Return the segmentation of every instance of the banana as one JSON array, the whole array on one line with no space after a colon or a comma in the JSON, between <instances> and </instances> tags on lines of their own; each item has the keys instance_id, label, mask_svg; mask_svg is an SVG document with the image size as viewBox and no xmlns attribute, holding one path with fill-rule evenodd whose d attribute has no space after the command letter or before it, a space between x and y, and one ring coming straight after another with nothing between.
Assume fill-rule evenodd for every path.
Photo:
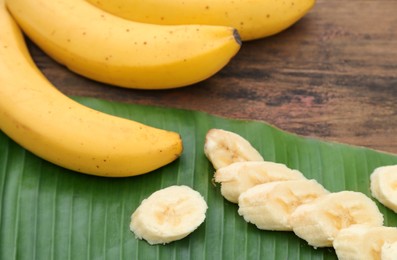
<instances>
[{"instance_id":1,"label":"banana","mask_svg":"<svg viewBox=\"0 0 397 260\"><path fill-rule=\"evenodd\" d=\"M178 133L151 127L134 121L113 116L96 111L80 104L65 96L52 85L37 68L28 51L21 31L6 9L4 0L0 0L0 114L0 130L28 150L40 157L53 163L75 171L102 176L121 177L146 173L168 164L178 158L182 152L182 140Z\"/></svg>"},{"instance_id":2,"label":"banana","mask_svg":"<svg viewBox=\"0 0 397 260\"><path fill-rule=\"evenodd\" d=\"M204 221L207 208L206 202L200 193L187 186L180 186L174 185L157 191L152 194L140 204L131 216L130 229L138 239L144 239L150 244L164 244L181 239L187 236L199 227Z\"/></svg>"},{"instance_id":3,"label":"banana","mask_svg":"<svg viewBox=\"0 0 397 260\"><path fill-rule=\"evenodd\" d=\"M288 0L284 1L272 0L231 1L227 0L171 0L166 1L158 0L147 0L143 1L131 0L127 1L123 0L87 0L87 1L100 8L114 14L127 19L148 23L161 24L195 24L224 25L231 26L238 29L243 40L252 40L276 34L286 29L302 18L315 5L315 0L302 0L298 1Z\"/></svg>"},{"instance_id":4,"label":"banana","mask_svg":"<svg viewBox=\"0 0 397 260\"><path fill-rule=\"evenodd\" d=\"M215 129L215 128L208 131L205 137L204 152L206 156L212 164L215 170L219 169L232 163L242 161L262 161L264 160L260 153L244 138L236 133L228 131L221 129Z\"/></svg>"},{"instance_id":5,"label":"banana","mask_svg":"<svg viewBox=\"0 0 397 260\"><path fill-rule=\"evenodd\" d=\"M259 184L277 181L282 181L300 179L305 179L302 173L297 170L291 169L284 164L265 161L248 161L244 162L236 162L217 170L214 175L214 181L221 184L221 193L224 198L233 203L238 203L239 196L250 188Z\"/></svg>"},{"instance_id":6,"label":"banana","mask_svg":"<svg viewBox=\"0 0 397 260\"><path fill-rule=\"evenodd\" d=\"M385 242L382 246L381 251L381 255L380 259L383 260L397 260L397 241L393 242Z\"/></svg>"},{"instance_id":7,"label":"banana","mask_svg":"<svg viewBox=\"0 0 397 260\"><path fill-rule=\"evenodd\" d=\"M316 247L331 247L333 242L339 231L354 224L365 224L375 226L383 226L383 215L381 214L374 201L361 192L347 191L342 191L329 194L321 197L311 202L298 206L290 217L290 223L293 228L293 232L299 237L307 241L309 245Z\"/></svg>"},{"instance_id":8,"label":"banana","mask_svg":"<svg viewBox=\"0 0 397 260\"><path fill-rule=\"evenodd\" d=\"M101 10L83 0L6 0L7 7L28 37L50 56L74 72L91 79L109 84L127 88L150 89L158 89L182 87L207 79L223 68L238 51L241 45L238 33L234 28L222 26L193 25L165 26L140 23L126 20Z\"/></svg>"},{"instance_id":9,"label":"banana","mask_svg":"<svg viewBox=\"0 0 397 260\"><path fill-rule=\"evenodd\" d=\"M397 259L396 251L394 251L394 255L390 255L392 249L386 245L397 242L397 228L382 226L376 227L365 225L354 225L352 226L341 230L335 238L333 246L339 260L386 260L388 255L394 257L389 259Z\"/></svg>"},{"instance_id":10,"label":"banana","mask_svg":"<svg viewBox=\"0 0 397 260\"><path fill-rule=\"evenodd\" d=\"M373 172L370 177L370 188L372 196L384 205L390 209L397 213L397 165L391 165L389 166L384 166L376 168Z\"/></svg>"},{"instance_id":11,"label":"banana","mask_svg":"<svg viewBox=\"0 0 397 260\"><path fill-rule=\"evenodd\" d=\"M238 212L247 222L255 224L257 228L264 230L292 231L292 227L289 220L291 214L298 206L312 201L320 197L330 193L324 187L314 180L306 180L277 181L261 184L253 187L242 193L239 198L238 203L239 207Z\"/></svg>"}]
</instances>

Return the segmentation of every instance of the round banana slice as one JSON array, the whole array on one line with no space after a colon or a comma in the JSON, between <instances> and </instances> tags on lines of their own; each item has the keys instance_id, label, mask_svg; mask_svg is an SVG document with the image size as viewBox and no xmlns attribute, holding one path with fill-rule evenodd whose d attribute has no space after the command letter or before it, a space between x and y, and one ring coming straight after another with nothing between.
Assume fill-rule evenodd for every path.
<instances>
[{"instance_id":1,"label":"round banana slice","mask_svg":"<svg viewBox=\"0 0 397 260\"><path fill-rule=\"evenodd\" d=\"M389 166L384 166L376 168L370 177L370 187L372 195L376 199L385 206L397 213L397 165L393 165Z\"/></svg>"},{"instance_id":2,"label":"round banana slice","mask_svg":"<svg viewBox=\"0 0 397 260\"><path fill-rule=\"evenodd\" d=\"M256 149L245 139L241 136L235 133L228 131L220 129L210 129L206 135L204 147L204 152L206 156L210 161L216 170L220 168L228 165L234 162L245 161L263 161L264 159Z\"/></svg>"},{"instance_id":3,"label":"round banana slice","mask_svg":"<svg viewBox=\"0 0 397 260\"><path fill-rule=\"evenodd\" d=\"M397 259L397 251L392 252L390 247L391 243L397 242L397 228L382 226L376 227L365 225L353 225L349 227L341 230L335 238L333 246L339 260L367 260L380 259L384 260L389 259ZM395 258L387 258L388 255Z\"/></svg>"},{"instance_id":4,"label":"round banana slice","mask_svg":"<svg viewBox=\"0 0 397 260\"><path fill-rule=\"evenodd\" d=\"M291 215L290 220L294 233L299 237L307 241L310 246L317 247L331 247L334 239L339 231L354 224L365 224L373 226L383 226L383 216L374 201L361 192L347 191L331 193L306 204L297 207L295 211Z\"/></svg>"},{"instance_id":5,"label":"round banana slice","mask_svg":"<svg viewBox=\"0 0 397 260\"><path fill-rule=\"evenodd\" d=\"M144 239L150 244L164 244L181 239L187 236L195 230L204 222L207 208L206 202L200 193L187 186L171 186L157 191L152 194L146 199L144 199L140 205L132 215L131 217L130 230L140 239Z\"/></svg>"},{"instance_id":6,"label":"round banana slice","mask_svg":"<svg viewBox=\"0 0 397 260\"><path fill-rule=\"evenodd\" d=\"M288 231L292 231L292 227L289 221L290 216L295 209L300 205L310 202L320 197L329 193L326 189L315 180L308 180L277 181L261 184L251 188L241 194L239 198L239 207L238 212L246 221L254 224L260 229L267 230Z\"/></svg>"},{"instance_id":7,"label":"round banana slice","mask_svg":"<svg viewBox=\"0 0 397 260\"><path fill-rule=\"evenodd\" d=\"M302 173L297 170L291 169L284 164L266 161L248 161L244 162L236 162L217 170L214 175L214 181L221 184L221 193L224 198L233 203L238 203L238 199L241 193L246 191L250 188L260 184L276 181L283 181L301 179L306 179Z\"/></svg>"}]
</instances>

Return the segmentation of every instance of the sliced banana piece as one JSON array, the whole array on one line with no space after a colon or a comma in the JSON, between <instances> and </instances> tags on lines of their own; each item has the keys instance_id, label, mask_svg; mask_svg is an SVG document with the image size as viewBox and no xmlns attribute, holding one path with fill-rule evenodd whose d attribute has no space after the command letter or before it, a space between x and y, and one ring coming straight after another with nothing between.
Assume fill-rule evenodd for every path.
<instances>
[{"instance_id":1,"label":"sliced banana piece","mask_svg":"<svg viewBox=\"0 0 397 260\"><path fill-rule=\"evenodd\" d=\"M301 179L306 179L300 171L288 168L285 164L266 161L247 161L245 162L236 162L217 170L214 175L214 181L221 184L221 193L224 198L233 203L238 203L238 199L241 193L246 191L250 188L260 184L276 181L281 181Z\"/></svg>"},{"instance_id":2,"label":"sliced banana piece","mask_svg":"<svg viewBox=\"0 0 397 260\"><path fill-rule=\"evenodd\" d=\"M187 236L199 227L205 221L205 214L208 207L206 202L200 193L187 186L178 186L174 185L157 191L152 194L146 199L144 199L140 205L132 215L130 226L131 231L135 233L136 237L140 239L144 239L150 244L164 244L181 239Z\"/></svg>"},{"instance_id":3,"label":"sliced banana piece","mask_svg":"<svg viewBox=\"0 0 397 260\"><path fill-rule=\"evenodd\" d=\"M291 215L290 220L294 233L299 237L307 241L310 246L317 247L331 247L334 239L339 231L354 224L365 224L375 226L379 226L383 225L383 216L374 201L361 192L347 191L331 193L306 204L297 207L295 211Z\"/></svg>"},{"instance_id":4,"label":"sliced banana piece","mask_svg":"<svg viewBox=\"0 0 397 260\"><path fill-rule=\"evenodd\" d=\"M393 242L385 242L382 246L381 251L381 255L380 259L383 260L397 260L397 241Z\"/></svg>"},{"instance_id":5,"label":"sliced banana piece","mask_svg":"<svg viewBox=\"0 0 397 260\"><path fill-rule=\"evenodd\" d=\"M261 184L253 187L242 193L239 198L239 207L238 212L246 221L254 224L260 229L267 230L288 231L292 231L292 227L289 220L291 214L299 205L307 203L329 193L324 187L315 180L306 180L277 181Z\"/></svg>"},{"instance_id":6,"label":"sliced banana piece","mask_svg":"<svg viewBox=\"0 0 397 260\"><path fill-rule=\"evenodd\" d=\"M397 228L393 227L380 226L376 227L365 225L354 225L341 230L335 238L333 246L339 260L374 260L379 259L384 260L385 258L381 255L387 256L389 247L382 247L387 243L393 243L397 241ZM388 259L397 259L395 254L393 258Z\"/></svg>"},{"instance_id":7,"label":"sliced banana piece","mask_svg":"<svg viewBox=\"0 0 397 260\"><path fill-rule=\"evenodd\" d=\"M372 195L376 199L385 206L397 213L397 165L392 165L390 166L384 166L376 168L373 172L370 177L370 187Z\"/></svg>"},{"instance_id":8,"label":"sliced banana piece","mask_svg":"<svg viewBox=\"0 0 397 260\"><path fill-rule=\"evenodd\" d=\"M220 129L210 129L207 133L205 138L204 151L205 154L216 170L220 168L228 165L234 162L245 161L262 161L264 160L260 153L243 137L235 133L228 131Z\"/></svg>"}]
</instances>

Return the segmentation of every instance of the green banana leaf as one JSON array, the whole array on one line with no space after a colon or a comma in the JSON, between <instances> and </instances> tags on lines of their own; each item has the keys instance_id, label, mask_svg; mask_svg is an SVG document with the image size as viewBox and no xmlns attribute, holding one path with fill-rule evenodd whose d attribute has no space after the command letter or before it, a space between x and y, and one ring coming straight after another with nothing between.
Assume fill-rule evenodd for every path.
<instances>
[{"instance_id":1,"label":"green banana leaf","mask_svg":"<svg viewBox=\"0 0 397 260\"><path fill-rule=\"evenodd\" d=\"M364 148L306 138L288 133L262 122L226 119L200 112L116 103L96 99L73 97L79 102L98 110L139 121L154 126L179 132L184 140L184 152L180 159L158 170L141 176L113 179L86 175L73 172L44 161L25 150L0 132L0 259L183 259L338 259L332 248L313 248L290 232L275 232L258 230L254 225L246 223L237 212L237 205L228 202L221 196L219 188L212 183L214 169L203 153L205 133L211 128L221 128L238 133L250 141L267 160L283 163L304 173L307 178L314 178L331 191L350 190L363 192L369 196L369 175L378 166L397 164L397 156ZM137 239L129 229L130 216L142 200L158 189L176 184L189 186L200 192L206 200L209 207L206 220L198 229L186 238L166 245L152 245ZM393 226L397 225L397 215L377 202L385 218L385 225Z\"/></svg>"}]
</instances>

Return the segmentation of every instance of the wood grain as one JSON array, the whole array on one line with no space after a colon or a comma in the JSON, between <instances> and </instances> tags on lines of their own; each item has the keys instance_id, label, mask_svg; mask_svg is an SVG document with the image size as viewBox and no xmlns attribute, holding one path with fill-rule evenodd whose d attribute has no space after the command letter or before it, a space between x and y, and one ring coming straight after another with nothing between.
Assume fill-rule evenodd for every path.
<instances>
[{"instance_id":1,"label":"wood grain","mask_svg":"<svg viewBox=\"0 0 397 260\"><path fill-rule=\"evenodd\" d=\"M250 42L244 42L241 50L225 68L210 79L194 85L178 89L155 91L125 89L94 82L74 74L52 60L33 44L29 43L30 49L34 59L47 77L65 94L94 97L115 101L197 110L231 118L249 119L265 121L287 131L301 135L367 147L397 154L397 0L319 0L314 8L303 19L287 30L274 36Z\"/></svg>"}]
</instances>

